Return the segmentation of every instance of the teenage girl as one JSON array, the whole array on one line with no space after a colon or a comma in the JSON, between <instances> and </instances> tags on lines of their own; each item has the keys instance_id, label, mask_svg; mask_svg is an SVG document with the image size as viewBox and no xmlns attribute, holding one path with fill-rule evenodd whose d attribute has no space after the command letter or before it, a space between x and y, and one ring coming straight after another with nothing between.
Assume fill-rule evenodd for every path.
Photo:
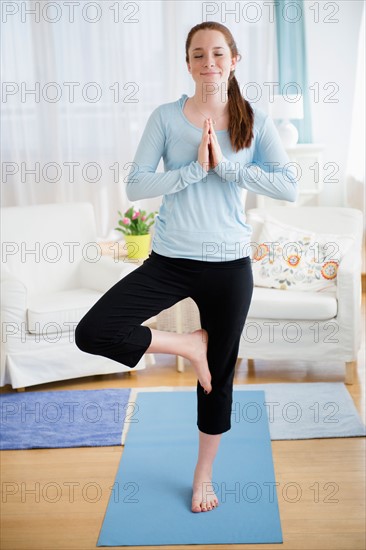
<instances>
[{"instance_id":1,"label":"teenage girl","mask_svg":"<svg viewBox=\"0 0 366 550\"><path fill-rule=\"evenodd\" d=\"M186 64L195 84L195 94L190 98L184 93L179 100L160 105L150 115L136 152L126 189L130 201L164 196L156 220L151 254L140 266L109 289L83 317L76 328L75 343L82 351L107 357L133 368L145 353L165 353L183 356L189 360L197 376L197 421L199 440L198 458L193 479L192 512L210 511L219 504L212 487L212 468L222 434L230 429L233 381L240 340L252 298L253 282L249 245L252 229L246 222L243 206L243 189L278 199L295 201L297 196L296 175L291 167L285 167L289 160L271 118L243 98L234 74L240 56L231 33L224 25L214 22L203 22L190 29L186 42ZM199 309L202 329L186 334L178 334L151 329L141 324L146 320L187 297L192 297ZM164 173L155 173L162 156L164 161Z\"/></svg>"}]
</instances>

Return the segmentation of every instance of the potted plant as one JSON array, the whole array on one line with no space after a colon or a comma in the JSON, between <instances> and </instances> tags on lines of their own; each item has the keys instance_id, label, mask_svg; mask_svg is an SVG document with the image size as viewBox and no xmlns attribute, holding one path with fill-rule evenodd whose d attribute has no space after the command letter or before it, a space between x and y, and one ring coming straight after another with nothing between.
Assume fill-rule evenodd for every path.
<instances>
[{"instance_id":1,"label":"potted plant","mask_svg":"<svg viewBox=\"0 0 366 550\"><path fill-rule=\"evenodd\" d=\"M149 253L151 236L149 232L150 227L154 224L156 211L149 214L147 214L145 210L135 210L134 206L132 206L123 214L118 210L120 218L118 222L119 227L114 228L123 233L125 238L127 249L127 254L128 258L138 259L147 257ZM153 220L149 222L150 218Z\"/></svg>"}]
</instances>

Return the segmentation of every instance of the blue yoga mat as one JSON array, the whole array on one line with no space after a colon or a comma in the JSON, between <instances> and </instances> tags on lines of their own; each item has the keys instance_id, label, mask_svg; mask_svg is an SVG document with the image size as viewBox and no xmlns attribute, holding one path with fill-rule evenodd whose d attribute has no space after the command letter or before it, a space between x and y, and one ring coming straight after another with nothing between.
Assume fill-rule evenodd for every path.
<instances>
[{"instance_id":1,"label":"blue yoga mat","mask_svg":"<svg viewBox=\"0 0 366 550\"><path fill-rule=\"evenodd\" d=\"M191 513L192 484L198 451L198 429L196 423L197 396L192 392L168 392L140 393L137 397L135 415L136 422L130 425L125 445L99 537L97 546L129 546L209 544L282 543L282 537L271 448L268 420L263 391L234 391L236 411L231 420L231 430L223 434L213 469L213 484L220 505L212 511Z\"/></svg>"}]
</instances>

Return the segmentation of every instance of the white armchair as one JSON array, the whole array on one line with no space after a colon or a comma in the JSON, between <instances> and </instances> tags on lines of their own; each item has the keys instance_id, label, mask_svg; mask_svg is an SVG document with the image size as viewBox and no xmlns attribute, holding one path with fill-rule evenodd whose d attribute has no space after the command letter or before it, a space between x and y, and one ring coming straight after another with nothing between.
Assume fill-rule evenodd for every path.
<instances>
[{"instance_id":1,"label":"white armchair","mask_svg":"<svg viewBox=\"0 0 366 550\"><path fill-rule=\"evenodd\" d=\"M346 369L345 383L352 384L361 342L361 268L363 221L362 211L356 209L339 207L282 207L256 208L247 211L247 221L253 228L252 243L259 243L259 237L266 213L284 223L318 233L353 235L354 240L352 246L348 249L340 263L337 277L338 281L335 291L323 292L284 290L254 286L252 300L239 348L238 357L248 359L248 364L254 366L253 359L272 360L293 360L297 358L306 361L332 361L345 363ZM158 314L156 327L161 330L176 330L180 332L189 332L200 328L199 311L194 301L189 298ZM184 359L177 357L177 367L180 372L184 369Z\"/></svg>"},{"instance_id":2,"label":"white armchair","mask_svg":"<svg viewBox=\"0 0 366 550\"><path fill-rule=\"evenodd\" d=\"M254 287L252 303L248 315L246 326L242 336L239 351L239 357L251 359L280 360L290 360L296 358L306 361L327 361L344 362L346 369L345 383L352 384L361 342L361 274L363 219L362 212L356 209L339 207L273 207L265 209L255 208L247 212L248 223L253 227L252 241L257 243L262 225L267 214L286 224L318 233L345 235L352 235L354 239L353 244L346 252L339 265L335 292L293 291L270 288ZM253 334L258 330L259 338ZM251 324L254 330L250 336Z\"/></svg>"},{"instance_id":3,"label":"white armchair","mask_svg":"<svg viewBox=\"0 0 366 550\"><path fill-rule=\"evenodd\" d=\"M43 204L21 207L5 207L1 209L2 221L1 306L2 325L0 379L0 387L8 384L18 389L37 384L92 375L125 372L132 372L129 367L104 357L83 353L74 342L74 331L77 324L94 303L115 283L136 268L136 264L128 261L115 262L111 256L101 256L101 249L97 242L95 219L92 203ZM145 368L145 355L134 369L140 370Z\"/></svg>"}]
</instances>

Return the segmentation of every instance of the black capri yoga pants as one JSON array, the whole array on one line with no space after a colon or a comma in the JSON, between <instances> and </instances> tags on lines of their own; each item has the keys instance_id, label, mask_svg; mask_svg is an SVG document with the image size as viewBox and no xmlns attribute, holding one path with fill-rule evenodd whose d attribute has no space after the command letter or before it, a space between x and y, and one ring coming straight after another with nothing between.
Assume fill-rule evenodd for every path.
<instances>
[{"instance_id":1,"label":"black capri yoga pants","mask_svg":"<svg viewBox=\"0 0 366 550\"><path fill-rule=\"evenodd\" d=\"M152 336L150 328L140 324L189 296L195 301L199 309L201 327L208 331L208 346L207 357L212 379L212 391L207 395L197 380L197 425L200 431L213 435L228 431L231 427L231 418L233 383L240 340L253 293L253 279L251 261L249 256L235 260L218 262L166 257L152 251L144 263L119 281L104 294L85 315L76 327L75 336L76 345L84 352L104 356L133 368L139 361L150 345Z\"/></svg>"}]
</instances>

